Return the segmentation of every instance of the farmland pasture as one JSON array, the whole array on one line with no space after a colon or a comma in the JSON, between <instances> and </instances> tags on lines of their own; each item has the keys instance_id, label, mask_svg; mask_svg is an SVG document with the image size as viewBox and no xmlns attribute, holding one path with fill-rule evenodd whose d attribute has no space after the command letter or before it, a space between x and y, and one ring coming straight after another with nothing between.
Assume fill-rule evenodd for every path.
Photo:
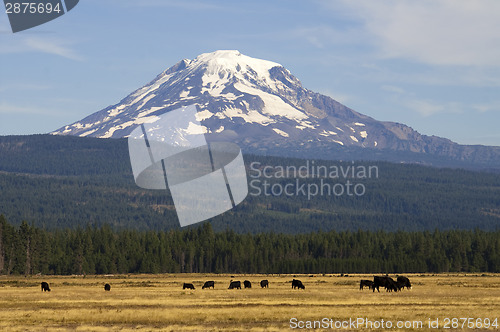
<instances>
[{"instance_id":1,"label":"farmland pasture","mask_svg":"<svg viewBox=\"0 0 500 332\"><path fill-rule=\"evenodd\" d=\"M338 321L360 318L366 318L371 321L422 321L424 327L418 331L428 330L428 319L440 318L440 330L446 318L462 317L500 319L500 274L475 274L408 275L414 288L397 293L373 292L367 289L359 291L359 279L372 279L372 275L351 275L347 276L331 275L296 275L305 284L306 290L291 290L292 275L221 275L199 274L165 274L157 275L72 276L64 276L0 277L0 331L7 331L119 331L269 331L290 330L292 317L304 322L326 318ZM252 282L252 289L227 290L230 279ZM50 285L52 292L41 292L40 281L47 281ZM215 289L201 289L206 280L215 280ZM182 290L183 282L194 283L195 290ZM259 283L263 279L269 279L269 289L261 289ZM104 283L111 283L111 292L104 292Z\"/></svg>"}]
</instances>

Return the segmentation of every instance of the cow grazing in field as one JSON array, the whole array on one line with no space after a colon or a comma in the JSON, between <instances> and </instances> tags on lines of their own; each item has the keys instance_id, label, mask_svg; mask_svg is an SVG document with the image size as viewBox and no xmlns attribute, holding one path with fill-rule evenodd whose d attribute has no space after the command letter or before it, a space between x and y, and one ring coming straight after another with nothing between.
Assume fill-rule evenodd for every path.
<instances>
[{"instance_id":1,"label":"cow grazing in field","mask_svg":"<svg viewBox=\"0 0 500 332\"><path fill-rule=\"evenodd\" d=\"M214 290L214 283L215 285L214 281L206 281L202 287L202 289L209 288L213 288Z\"/></svg>"},{"instance_id":2,"label":"cow grazing in field","mask_svg":"<svg viewBox=\"0 0 500 332\"><path fill-rule=\"evenodd\" d=\"M46 282L41 282L41 291L48 291L50 292L51 290L48 283Z\"/></svg>"},{"instance_id":3,"label":"cow grazing in field","mask_svg":"<svg viewBox=\"0 0 500 332\"><path fill-rule=\"evenodd\" d=\"M397 286L395 282L392 278L385 276L381 277L377 276L374 276L373 286L372 288L373 292L374 292L376 288L378 292L380 292L379 287L381 286L385 287L386 291L392 292L393 290L397 292L398 290Z\"/></svg>"},{"instance_id":4,"label":"cow grazing in field","mask_svg":"<svg viewBox=\"0 0 500 332\"><path fill-rule=\"evenodd\" d=\"M251 288L252 286L250 281L246 280L242 283L244 284L244 288Z\"/></svg>"},{"instance_id":5,"label":"cow grazing in field","mask_svg":"<svg viewBox=\"0 0 500 332\"><path fill-rule=\"evenodd\" d=\"M262 280L260 283L261 288L268 288L269 284L268 280Z\"/></svg>"},{"instance_id":6,"label":"cow grazing in field","mask_svg":"<svg viewBox=\"0 0 500 332\"><path fill-rule=\"evenodd\" d=\"M373 281L369 280L361 280L360 283L360 290L363 290L364 287L368 287L370 289L374 288L373 287L373 283L374 285Z\"/></svg>"},{"instance_id":7,"label":"cow grazing in field","mask_svg":"<svg viewBox=\"0 0 500 332\"><path fill-rule=\"evenodd\" d=\"M395 291L396 293L399 289L396 282L391 278L389 277L387 277L387 282L385 287L386 289L386 291L390 292Z\"/></svg>"},{"instance_id":8,"label":"cow grazing in field","mask_svg":"<svg viewBox=\"0 0 500 332\"><path fill-rule=\"evenodd\" d=\"M411 285L410 280L406 277L402 276L398 276L397 279L398 288L399 286L401 290L402 289L406 287L407 289L411 289Z\"/></svg>"},{"instance_id":9,"label":"cow grazing in field","mask_svg":"<svg viewBox=\"0 0 500 332\"><path fill-rule=\"evenodd\" d=\"M379 292L380 292L379 287L381 286L385 286L386 283L385 278L387 277L384 277L374 276L373 286L372 289L374 293L375 289Z\"/></svg>"},{"instance_id":10,"label":"cow grazing in field","mask_svg":"<svg viewBox=\"0 0 500 332\"><path fill-rule=\"evenodd\" d=\"M104 290L106 291L110 291L111 287L110 284L106 283L104 286Z\"/></svg>"},{"instance_id":11,"label":"cow grazing in field","mask_svg":"<svg viewBox=\"0 0 500 332\"><path fill-rule=\"evenodd\" d=\"M194 290L195 288L193 284L191 283L184 283L183 285L183 289L190 289Z\"/></svg>"},{"instance_id":12,"label":"cow grazing in field","mask_svg":"<svg viewBox=\"0 0 500 332\"><path fill-rule=\"evenodd\" d=\"M231 281L228 289L241 289L241 282L239 281Z\"/></svg>"},{"instance_id":13,"label":"cow grazing in field","mask_svg":"<svg viewBox=\"0 0 500 332\"><path fill-rule=\"evenodd\" d=\"M300 280L296 279L293 279L292 282L292 289L295 289L296 288L305 290L305 287Z\"/></svg>"}]
</instances>

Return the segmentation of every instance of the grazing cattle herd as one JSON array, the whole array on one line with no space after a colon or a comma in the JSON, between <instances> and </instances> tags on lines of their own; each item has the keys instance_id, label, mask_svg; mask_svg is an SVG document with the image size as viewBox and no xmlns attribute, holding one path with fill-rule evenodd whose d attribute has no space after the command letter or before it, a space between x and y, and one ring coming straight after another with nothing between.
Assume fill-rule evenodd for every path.
<instances>
[{"instance_id":1,"label":"grazing cattle herd","mask_svg":"<svg viewBox=\"0 0 500 332\"><path fill-rule=\"evenodd\" d=\"M397 291L397 289L395 281L391 278L387 276L380 277L375 275L374 279L372 289L374 293L375 289L379 292L380 292L379 287L382 286L386 288L386 291L392 292L393 291Z\"/></svg>"},{"instance_id":2,"label":"grazing cattle herd","mask_svg":"<svg viewBox=\"0 0 500 332\"><path fill-rule=\"evenodd\" d=\"M397 276L396 282L387 275L385 276L374 276L373 281L364 279L360 280L360 290L363 290L366 286L374 292L376 290L380 293L380 287L384 287L387 292L397 292L403 290L404 288L409 289L412 287L409 278L402 276ZM306 290L301 280L295 279L291 280L292 289L299 289ZM228 289L241 289L241 282L231 280ZM206 281L202 287L202 289L210 288L215 289L215 281ZM50 292L51 290L47 282L41 282L41 290ZM195 290L193 283L183 283L183 289L188 289ZM261 288L269 288L269 280L261 280L260 283ZM243 281L244 288L251 288L252 283L248 280ZM107 283L103 286L105 291L111 291L111 285Z\"/></svg>"},{"instance_id":3,"label":"grazing cattle herd","mask_svg":"<svg viewBox=\"0 0 500 332\"><path fill-rule=\"evenodd\" d=\"M360 280L360 290L363 290L364 287L368 287L370 289L374 292L376 289L379 293L381 286L385 288L387 292L393 292L391 291L397 292L402 290L405 288L410 290L411 286L410 280L406 277L402 276L397 276L397 280L395 281L387 275L385 276L374 276L374 281L366 280Z\"/></svg>"}]
</instances>

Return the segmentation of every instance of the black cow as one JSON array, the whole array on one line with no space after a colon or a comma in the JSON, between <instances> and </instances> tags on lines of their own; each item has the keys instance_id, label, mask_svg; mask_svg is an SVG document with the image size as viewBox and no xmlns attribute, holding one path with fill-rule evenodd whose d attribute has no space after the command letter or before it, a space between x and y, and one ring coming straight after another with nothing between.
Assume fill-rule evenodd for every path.
<instances>
[{"instance_id":1,"label":"black cow","mask_svg":"<svg viewBox=\"0 0 500 332\"><path fill-rule=\"evenodd\" d=\"M305 287L300 280L294 279L292 281L292 289L295 289L296 288L305 290Z\"/></svg>"},{"instance_id":2,"label":"black cow","mask_svg":"<svg viewBox=\"0 0 500 332\"><path fill-rule=\"evenodd\" d=\"M411 289L411 285L410 280L406 277L402 276L398 276L397 279L397 285L401 287L400 289L404 288Z\"/></svg>"},{"instance_id":3,"label":"black cow","mask_svg":"<svg viewBox=\"0 0 500 332\"><path fill-rule=\"evenodd\" d=\"M250 281L246 280L244 282L244 288L251 288L252 286Z\"/></svg>"},{"instance_id":4,"label":"black cow","mask_svg":"<svg viewBox=\"0 0 500 332\"><path fill-rule=\"evenodd\" d=\"M106 291L110 291L111 287L110 284L106 283L104 286L104 290Z\"/></svg>"},{"instance_id":5,"label":"black cow","mask_svg":"<svg viewBox=\"0 0 500 332\"><path fill-rule=\"evenodd\" d=\"M394 291L398 291L397 285L396 284L393 279L387 276L380 277L378 276L374 276L373 286L372 288L373 292L374 292L376 288L378 292L380 292L379 287L382 286L386 288L386 291L392 292L394 289Z\"/></svg>"},{"instance_id":6,"label":"black cow","mask_svg":"<svg viewBox=\"0 0 500 332\"><path fill-rule=\"evenodd\" d=\"M262 280L260 283L261 288L268 288L269 283L268 280Z\"/></svg>"},{"instance_id":7,"label":"black cow","mask_svg":"<svg viewBox=\"0 0 500 332\"><path fill-rule=\"evenodd\" d=\"M46 282L41 282L41 291L48 291L50 292L51 290L48 283Z\"/></svg>"},{"instance_id":8,"label":"black cow","mask_svg":"<svg viewBox=\"0 0 500 332\"><path fill-rule=\"evenodd\" d=\"M396 293L399 289L396 282L391 278L387 277L387 282L385 287L386 289L386 291L390 292L395 291Z\"/></svg>"},{"instance_id":9,"label":"black cow","mask_svg":"<svg viewBox=\"0 0 500 332\"><path fill-rule=\"evenodd\" d=\"M361 280L360 283L360 291L361 289L362 291L365 286L369 288L370 289L374 288L373 287L373 283L374 285L373 281L367 280Z\"/></svg>"},{"instance_id":10,"label":"black cow","mask_svg":"<svg viewBox=\"0 0 500 332\"><path fill-rule=\"evenodd\" d=\"M381 286L385 286L386 283L385 278L387 277L384 277L374 276L373 286L372 289L374 293L375 289L379 292L380 292L379 287Z\"/></svg>"},{"instance_id":11,"label":"black cow","mask_svg":"<svg viewBox=\"0 0 500 332\"><path fill-rule=\"evenodd\" d=\"M241 282L239 281L231 281L228 289L241 289Z\"/></svg>"},{"instance_id":12,"label":"black cow","mask_svg":"<svg viewBox=\"0 0 500 332\"><path fill-rule=\"evenodd\" d=\"M194 290L195 288L193 284L191 283L184 283L183 285L183 289L190 289Z\"/></svg>"},{"instance_id":13,"label":"black cow","mask_svg":"<svg viewBox=\"0 0 500 332\"><path fill-rule=\"evenodd\" d=\"M202 287L202 289L209 288L214 288L214 281L206 281Z\"/></svg>"}]
</instances>

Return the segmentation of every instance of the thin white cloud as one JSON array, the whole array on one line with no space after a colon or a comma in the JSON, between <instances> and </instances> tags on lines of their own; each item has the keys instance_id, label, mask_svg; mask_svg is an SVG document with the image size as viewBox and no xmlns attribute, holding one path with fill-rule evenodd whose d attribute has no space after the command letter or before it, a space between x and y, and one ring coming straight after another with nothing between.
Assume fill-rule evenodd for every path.
<instances>
[{"instance_id":1,"label":"thin white cloud","mask_svg":"<svg viewBox=\"0 0 500 332\"><path fill-rule=\"evenodd\" d=\"M398 94L403 94L407 92L402 88L397 86L389 85L384 85L380 87L382 90Z\"/></svg>"},{"instance_id":2,"label":"thin white cloud","mask_svg":"<svg viewBox=\"0 0 500 332\"><path fill-rule=\"evenodd\" d=\"M473 107L472 108L481 113L492 112L496 112L500 113L500 101L495 101L488 103L484 103L473 105Z\"/></svg>"},{"instance_id":3,"label":"thin white cloud","mask_svg":"<svg viewBox=\"0 0 500 332\"><path fill-rule=\"evenodd\" d=\"M8 114L17 115L21 114L30 115L38 115L57 116L66 115L67 113L60 111L53 110L49 110L37 107L29 106L23 106L13 105L5 103L0 103L0 114Z\"/></svg>"},{"instance_id":4,"label":"thin white cloud","mask_svg":"<svg viewBox=\"0 0 500 332\"><path fill-rule=\"evenodd\" d=\"M69 43L52 37L43 37L33 36L16 38L18 36L9 36L8 40L3 41L2 47L0 49L0 54L38 52L60 56L71 60L82 61L83 57L78 54L71 48Z\"/></svg>"},{"instance_id":5,"label":"thin white cloud","mask_svg":"<svg viewBox=\"0 0 500 332\"><path fill-rule=\"evenodd\" d=\"M21 84L17 83L13 83L15 84L4 85L0 85L0 92L13 91L42 91L49 90L52 88L48 85L44 84L35 84L23 83Z\"/></svg>"},{"instance_id":6,"label":"thin white cloud","mask_svg":"<svg viewBox=\"0 0 500 332\"><path fill-rule=\"evenodd\" d=\"M328 46L343 44L343 45L356 43L359 38L358 31L350 29L340 30L324 25L317 26L299 27L283 33L282 38L286 38L301 39L306 41L313 46L317 48L324 48Z\"/></svg>"},{"instance_id":7,"label":"thin white cloud","mask_svg":"<svg viewBox=\"0 0 500 332\"><path fill-rule=\"evenodd\" d=\"M465 110L469 109L462 103L454 101L443 101L433 100L423 97L418 96L412 91L407 91L399 86L387 85L382 85L380 89L389 93L390 98L395 105L399 105L401 109L409 111L412 113L417 113L424 117L427 117L443 113L450 114L464 113Z\"/></svg>"},{"instance_id":8,"label":"thin white cloud","mask_svg":"<svg viewBox=\"0 0 500 332\"><path fill-rule=\"evenodd\" d=\"M496 0L421 0L417 1L411 0L359 0L355 1L341 0L342 4L351 11L351 15L360 20L365 29L366 34L366 41L370 41L378 51L380 56L384 58L399 58L408 59L434 65L487 66L500 66L500 1ZM339 2L330 2L331 8L338 8Z\"/></svg>"},{"instance_id":9,"label":"thin white cloud","mask_svg":"<svg viewBox=\"0 0 500 332\"><path fill-rule=\"evenodd\" d=\"M30 37L25 39L25 45L31 49L39 52L57 55L66 58L74 60L81 61L82 57L75 52L74 50L70 49L66 43L59 40L43 38Z\"/></svg>"},{"instance_id":10,"label":"thin white cloud","mask_svg":"<svg viewBox=\"0 0 500 332\"><path fill-rule=\"evenodd\" d=\"M130 1L125 2L122 0L118 3L123 4L128 6L147 7L171 7L190 10L204 11L205 10L224 10L229 8L226 6L222 6L207 2L203 1L171 0L152 0Z\"/></svg>"},{"instance_id":11,"label":"thin white cloud","mask_svg":"<svg viewBox=\"0 0 500 332\"><path fill-rule=\"evenodd\" d=\"M424 117L429 117L434 115L446 113L447 114L463 114L468 107L462 103L456 102L442 102L430 100L413 99L409 98L402 103L405 107L413 111L418 113Z\"/></svg>"},{"instance_id":12,"label":"thin white cloud","mask_svg":"<svg viewBox=\"0 0 500 332\"><path fill-rule=\"evenodd\" d=\"M415 111L422 115L426 117L429 116L439 113L441 113L446 110L445 106L439 104L424 100L406 100L404 103L406 107L410 109L411 110Z\"/></svg>"}]
</instances>

